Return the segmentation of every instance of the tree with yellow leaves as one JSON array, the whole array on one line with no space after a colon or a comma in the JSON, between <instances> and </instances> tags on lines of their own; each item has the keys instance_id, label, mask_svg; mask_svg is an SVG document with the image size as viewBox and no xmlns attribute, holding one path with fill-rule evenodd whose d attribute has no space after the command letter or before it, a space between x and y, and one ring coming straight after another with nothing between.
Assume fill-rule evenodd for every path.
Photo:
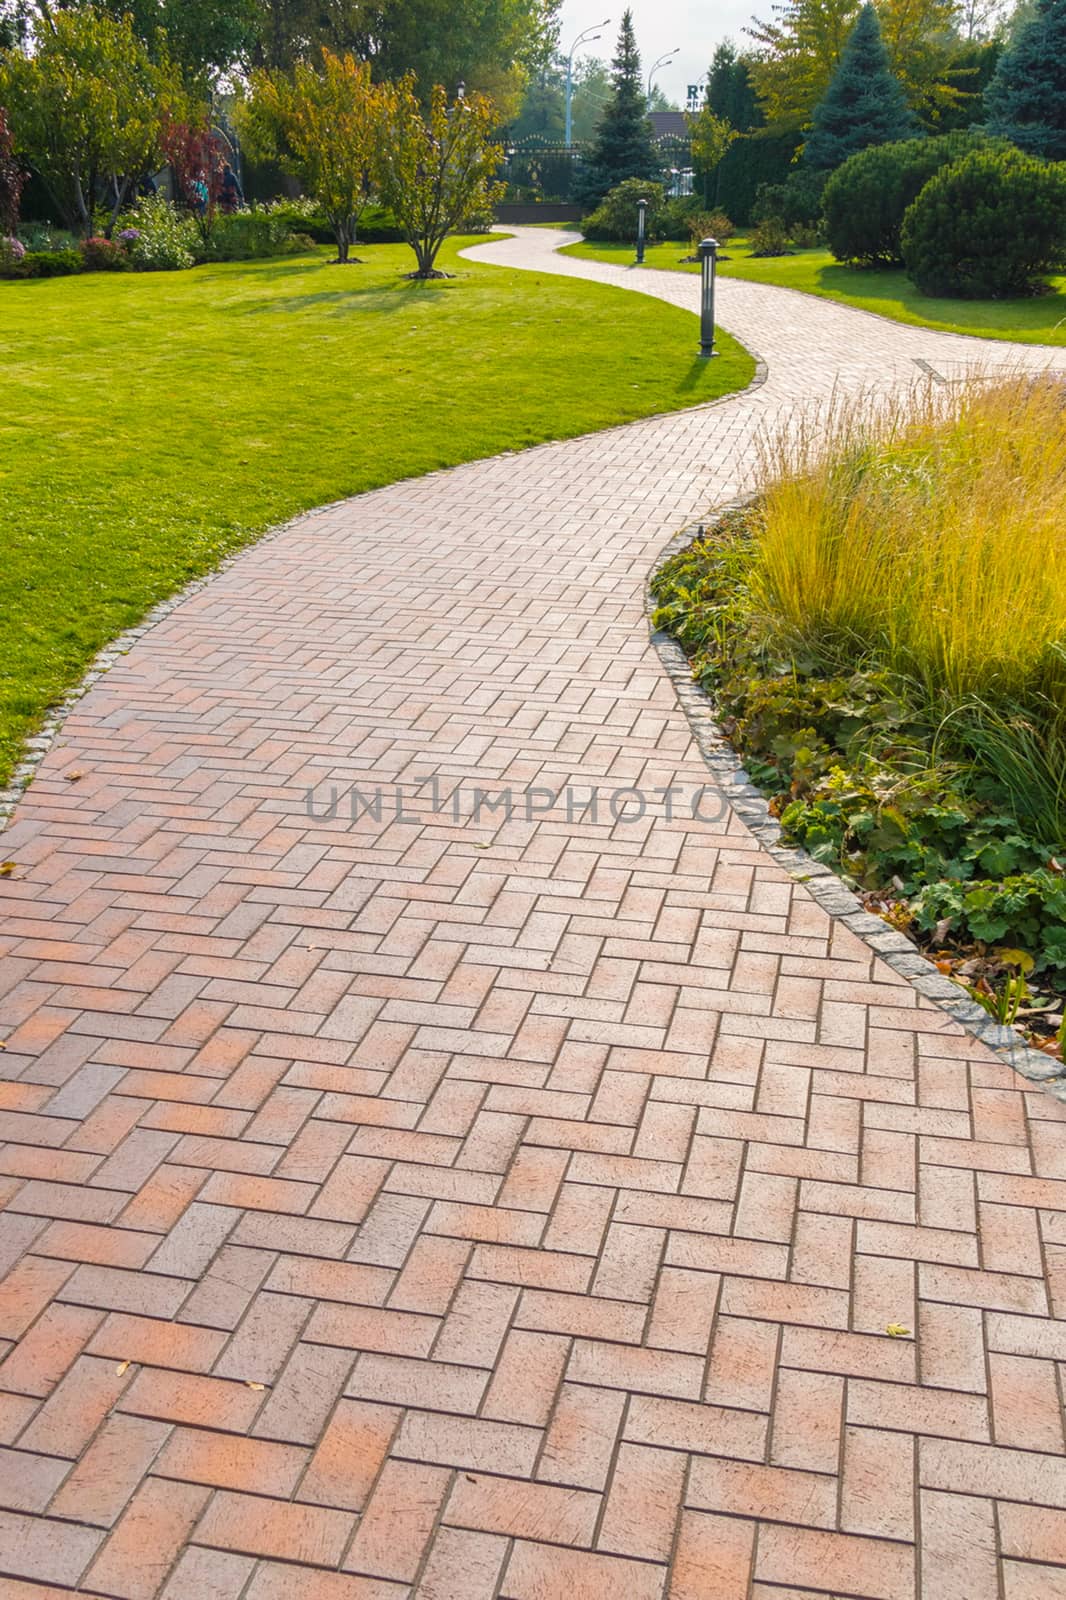
<instances>
[{"instance_id":1,"label":"tree with yellow leaves","mask_svg":"<svg viewBox=\"0 0 1066 1600\"><path fill-rule=\"evenodd\" d=\"M492 102L482 94L461 95L450 104L445 89L437 84L430 93L426 110L420 101L412 74L397 83L381 85L382 106L376 170L381 195L416 256L417 270L410 275L418 280L445 276L435 268L436 257L447 234L476 214L485 212L504 188L496 179L502 160L502 148L491 140L498 118Z\"/></svg>"},{"instance_id":2,"label":"tree with yellow leaves","mask_svg":"<svg viewBox=\"0 0 1066 1600\"><path fill-rule=\"evenodd\" d=\"M240 125L247 145L258 155L277 158L284 168L298 178L305 192L318 202L334 230L337 242L337 263L350 263L359 217L372 193L382 120L383 89L372 83L370 65L348 54L340 57L323 47L320 68L298 61L290 74L261 70L252 74L250 98L240 107Z\"/></svg>"}]
</instances>

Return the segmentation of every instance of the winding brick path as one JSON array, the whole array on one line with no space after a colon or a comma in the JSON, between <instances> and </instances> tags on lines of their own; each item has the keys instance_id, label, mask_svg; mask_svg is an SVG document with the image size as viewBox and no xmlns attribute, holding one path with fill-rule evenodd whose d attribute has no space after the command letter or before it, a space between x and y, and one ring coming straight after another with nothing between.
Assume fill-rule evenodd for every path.
<instances>
[{"instance_id":1,"label":"winding brick path","mask_svg":"<svg viewBox=\"0 0 1066 1600\"><path fill-rule=\"evenodd\" d=\"M767 384L725 404L408 482L311 515L250 551L144 637L78 706L6 834L0 972L6 1037L0 1231L0 1595L13 1600L78 1593L118 1600L610 1600L1049 1600L1066 1595L1066 1469L1059 1367L1066 1354L1066 1113L1013 1075L824 914L732 817L688 802L708 776L646 634L640 591L655 555L680 525L742 485L758 419L840 382L909 383L925 361L948 378L975 358L1043 364L1048 353L939 337L773 289L723 282L721 318L770 363ZM484 247L484 258L633 284L633 275L550 257L553 236L539 231ZM599 788L599 811L531 810L523 791ZM450 793L469 811L474 788L517 795L516 814L452 819ZM639 287L689 305L694 280L649 272ZM347 813L351 786L388 791L381 815ZM617 792L669 788L643 815Z\"/></svg>"}]
</instances>

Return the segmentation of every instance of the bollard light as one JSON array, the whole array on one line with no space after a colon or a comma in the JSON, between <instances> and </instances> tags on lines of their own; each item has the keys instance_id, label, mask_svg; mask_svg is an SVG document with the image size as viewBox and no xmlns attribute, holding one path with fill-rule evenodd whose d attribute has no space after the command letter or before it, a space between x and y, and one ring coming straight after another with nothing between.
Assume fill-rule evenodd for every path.
<instances>
[{"instance_id":1,"label":"bollard light","mask_svg":"<svg viewBox=\"0 0 1066 1600\"><path fill-rule=\"evenodd\" d=\"M714 238L704 238L698 246L701 273L700 352L701 357L712 357L718 354L714 347L714 304L716 265L718 244Z\"/></svg>"},{"instance_id":2,"label":"bollard light","mask_svg":"<svg viewBox=\"0 0 1066 1600\"><path fill-rule=\"evenodd\" d=\"M644 261L645 247L647 199L638 199L638 222L637 243L636 264L642 265Z\"/></svg>"}]
</instances>

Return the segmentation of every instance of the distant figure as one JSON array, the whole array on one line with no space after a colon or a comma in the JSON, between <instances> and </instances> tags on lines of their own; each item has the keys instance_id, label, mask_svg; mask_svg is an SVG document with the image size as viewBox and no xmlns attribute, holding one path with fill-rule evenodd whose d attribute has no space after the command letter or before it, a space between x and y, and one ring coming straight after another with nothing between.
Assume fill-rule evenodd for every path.
<instances>
[{"instance_id":1,"label":"distant figure","mask_svg":"<svg viewBox=\"0 0 1066 1600\"><path fill-rule=\"evenodd\" d=\"M240 183L232 166L227 161L224 165L220 199L220 205L222 210L227 213L231 213L239 209L244 204L244 198Z\"/></svg>"}]
</instances>

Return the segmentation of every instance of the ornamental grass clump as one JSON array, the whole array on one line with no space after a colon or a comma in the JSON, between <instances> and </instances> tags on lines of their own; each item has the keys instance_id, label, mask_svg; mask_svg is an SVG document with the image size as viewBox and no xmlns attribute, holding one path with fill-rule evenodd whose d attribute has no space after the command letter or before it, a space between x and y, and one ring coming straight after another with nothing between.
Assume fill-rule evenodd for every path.
<instances>
[{"instance_id":1,"label":"ornamental grass clump","mask_svg":"<svg viewBox=\"0 0 1066 1600\"><path fill-rule=\"evenodd\" d=\"M1014 375L990 381L976 377L956 388L933 387L875 409L851 400L836 403L827 429L801 420L766 446L764 463L768 484L761 502L751 595L766 625L833 667L866 657L920 682L929 698L951 704L973 697L989 705L1053 701L1066 717L1066 388L1053 377Z\"/></svg>"},{"instance_id":2,"label":"ornamental grass clump","mask_svg":"<svg viewBox=\"0 0 1066 1600\"><path fill-rule=\"evenodd\" d=\"M728 515L662 567L653 579L654 624L678 637L751 779L766 791L787 839L841 874L874 910L911 933L999 1019L1018 1023L1039 1046L1061 1056L1066 1038L1066 379L1049 375L1006 375L923 391L878 405L840 398L824 417L795 418L764 445L763 486L753 505Z\"/></svg>"}]
</instances>

